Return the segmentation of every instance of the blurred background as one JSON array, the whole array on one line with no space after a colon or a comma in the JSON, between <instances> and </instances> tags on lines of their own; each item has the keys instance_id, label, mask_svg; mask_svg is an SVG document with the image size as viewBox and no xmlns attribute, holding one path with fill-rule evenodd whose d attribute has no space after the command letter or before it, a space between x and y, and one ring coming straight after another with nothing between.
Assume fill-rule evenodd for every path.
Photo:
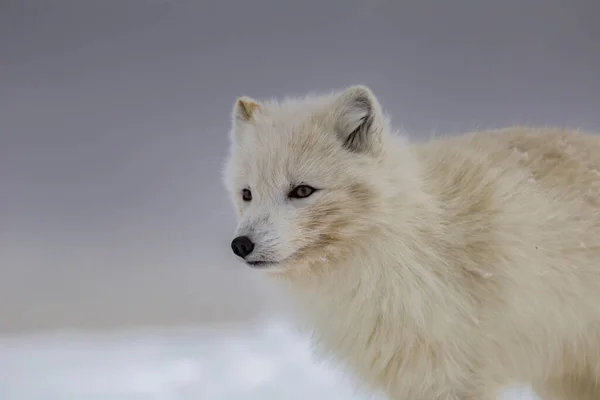
<instances>
[{"instance_id":1,"label":"blurred background","mask_svg":"<svg viewBox=\"0 0 600 400\"><path fill-rule=\"evenodd\" d=\"M416 138L521 123L565 126L600 132L600 3L592 0L454 0L252 0L4 0L0 2L0 364L0 398L5 399L199 399L314 398L330 389L341 399L355 396L352 390L341 396L339 380L327 378L301 349L292 359L291 342L304 346L277 317L278 301L261 277L238 263L228 247L235 221L220 177L227 148L230 110L236 96L269 97L335 89L358 83L370 85L397 126ZM228 382L245 375L223 356L252 353L247 369L264 373L245 380L239 392L208 385L219 377ZM223 363L223 369L201 372L208 359ZM299 369L280 378L288 364Z\"/></svg>"}]
</instances>

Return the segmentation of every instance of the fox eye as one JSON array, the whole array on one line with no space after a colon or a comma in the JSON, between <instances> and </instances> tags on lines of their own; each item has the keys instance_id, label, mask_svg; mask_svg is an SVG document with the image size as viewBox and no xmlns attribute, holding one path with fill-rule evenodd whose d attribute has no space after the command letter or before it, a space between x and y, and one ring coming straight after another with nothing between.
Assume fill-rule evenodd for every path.
<instances>
[{"instance_id":1,"label":"fox eye","mask_svg":"<svg viewBox=\"0 0 600 400\"><path fill-rule=\"evenodd\" d=\"M294 188L288 195L289 198L295 199L299 199L306 198L313 194L316 190L316 189L310 186L306 185L299 185Z\"/></svg>"},{"instance_id":2,"label":"fox eye","mask_svg":"<svg viewBox=\"0 0 600 400\"><path fill-rule=\"evenodd\" d=\"M248 202L250 202L252 199L252 194L250 190L248 189L243 189L242 192L242 197L243 201Z\"/></svg>"}]
</instances>

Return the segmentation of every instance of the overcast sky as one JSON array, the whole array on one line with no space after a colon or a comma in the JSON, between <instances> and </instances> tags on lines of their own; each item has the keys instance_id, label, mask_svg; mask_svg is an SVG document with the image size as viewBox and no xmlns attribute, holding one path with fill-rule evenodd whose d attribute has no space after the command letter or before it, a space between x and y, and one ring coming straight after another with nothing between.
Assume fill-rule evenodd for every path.
<instances>
[{"instance_id":1,"label":"overcast sky","mask_svg":"<svg viewBox=\"0 0 600 400\"><path fill-rule=\"evenodd\" d=\"M238 94L259 97L326 91L358 83L370 85L395 123L416 137L523 123L566 126L600 131L600 3L593 0L506 0L493 2L476 0L435 1L427 0L255 0L251 1L145 0L3 0L0 6L0 330L59 326L102 327L125 324L187 323L245 319L258 315L269 303L261 278L236 261L229 246L235 222L221 179L231 105Z\"/></svg>"}]
</instances>

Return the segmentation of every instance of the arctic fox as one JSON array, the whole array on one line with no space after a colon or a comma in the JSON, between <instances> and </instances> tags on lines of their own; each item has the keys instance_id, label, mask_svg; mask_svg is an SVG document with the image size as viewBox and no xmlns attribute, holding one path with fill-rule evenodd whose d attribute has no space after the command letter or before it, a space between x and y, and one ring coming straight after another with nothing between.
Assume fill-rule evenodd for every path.
<instances>
[{"instance_id":1,"label":"arctic fox","mask_svg":"<svg viewBox=\"0 0 600 400\"><path fill-rule=\"evenodd\" d=\"M599 400L600 392L600 137L561 129L518 127L472 133L411 144L393 131L374 93L367 86L357 85L330 94L262 101L240 96L233 106L230 154L223 174L239 220L231 248L245 263L281 282L315 331L316 345L337 359L369 387L382 391L394 400L493 400L508 385L530 384L546 400Z\"/></svg>"}]
</instances>

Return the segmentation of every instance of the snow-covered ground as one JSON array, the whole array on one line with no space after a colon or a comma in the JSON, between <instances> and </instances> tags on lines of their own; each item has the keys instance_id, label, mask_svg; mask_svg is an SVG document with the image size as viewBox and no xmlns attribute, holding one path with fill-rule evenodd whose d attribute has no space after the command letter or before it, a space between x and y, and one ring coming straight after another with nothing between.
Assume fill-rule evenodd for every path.
<instances>
[{"instance_id":1,"label":"snow-covered ground","mask_svg":"<svg viewBox=\"0 0 600 400\"><path fill-rule=\"evenodd\" d=\"M105 334L66 332L49 334L0 338L0 399L5 400L243 400L283 399L288 400L324 399L349 400L379 400L384 398L362 393L337 368L317 362L312 358L307 340L281 322L270 322L254 326L216 329L156 329ZM530 392L518 390L506 394L506 399L532 400Z\"/></svg>"}]
</instances>

